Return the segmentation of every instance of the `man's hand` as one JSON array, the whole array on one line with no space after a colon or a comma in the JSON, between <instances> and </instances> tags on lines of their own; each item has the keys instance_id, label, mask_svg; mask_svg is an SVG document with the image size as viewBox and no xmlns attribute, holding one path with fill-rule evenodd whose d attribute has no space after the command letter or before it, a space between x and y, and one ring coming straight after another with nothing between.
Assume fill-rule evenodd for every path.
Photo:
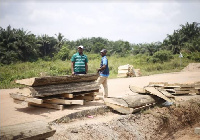
<instances>
[{"instance_id":1,"label":"man's hand","mask_svg":"<svg viewBox=\"0 0 200 140\"><path fill-rule=\"evenodd\" d=\"M101 68L99 68L98 70L97 68L97 73L101 71Z\"/></svg>"},{"instance_id":2,"label":"man's hand","mask_svg":"<svg viewBox=\"0 0 200 140\"><path fill-rule=\"evenodd\" d=\"M73 73L72 71L72 75L75 75L74 71Z\"/></svg>"}]
</instances>

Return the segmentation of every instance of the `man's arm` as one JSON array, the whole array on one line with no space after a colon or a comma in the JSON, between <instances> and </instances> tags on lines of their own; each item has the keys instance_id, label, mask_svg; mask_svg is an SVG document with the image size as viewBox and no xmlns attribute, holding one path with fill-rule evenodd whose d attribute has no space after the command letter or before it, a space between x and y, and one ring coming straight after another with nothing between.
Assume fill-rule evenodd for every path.
<instances>
[{"instance_id":1,"label":"man's arm","mask_svg":"<svg viewBox=\"0 0 200 140\"><path fill-rule=\"evenodd\" d=\"M71 62L71 70L73 76L74 74L74 68L75 62Z\"/></svg>"},{"instance_id":2,"label":"man's arm","mask_svg":"<svg viewBox=\"0 0 200 140\"><path fill-rule=\"evenodd\" d=\"M85 63L86 75L88 72L88 65L89 64Z\"/></svg>"}]
</instances>

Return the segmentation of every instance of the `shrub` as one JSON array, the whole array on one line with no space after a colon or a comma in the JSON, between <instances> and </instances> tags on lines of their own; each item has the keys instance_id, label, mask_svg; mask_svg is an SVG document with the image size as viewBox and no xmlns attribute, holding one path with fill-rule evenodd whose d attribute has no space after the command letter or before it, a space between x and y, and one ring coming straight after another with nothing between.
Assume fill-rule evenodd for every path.
<instances>
[{"instance_id":1,"label":"shrub","mask_svg":"<svg viewBox=\"0 0 200 140\"><path fill-rule=\"evenodd\" d=\"M173 58L173 56L171 52L170 51L163 50L159 51L153 54L153 59L152 57L153 61L156 61L154 63L159 61L163 63L164 62L168 61Z\"/></svg>"}]
</instances>

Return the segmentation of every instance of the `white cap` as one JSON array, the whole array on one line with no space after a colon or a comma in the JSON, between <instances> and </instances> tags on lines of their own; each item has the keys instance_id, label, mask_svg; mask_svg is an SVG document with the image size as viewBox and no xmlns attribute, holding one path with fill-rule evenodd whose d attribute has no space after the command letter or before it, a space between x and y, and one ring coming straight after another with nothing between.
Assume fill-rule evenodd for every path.
<instances>
[{"instance_id":1,"label":"white cap","mask_svg":"<svg viewBox=\"0 0 200 140\"><path fill-rule=\"evenodd\" d=\"M77 47L83 49L84 48L81 44L80 46Z\"/></svg>"}]
</instances>

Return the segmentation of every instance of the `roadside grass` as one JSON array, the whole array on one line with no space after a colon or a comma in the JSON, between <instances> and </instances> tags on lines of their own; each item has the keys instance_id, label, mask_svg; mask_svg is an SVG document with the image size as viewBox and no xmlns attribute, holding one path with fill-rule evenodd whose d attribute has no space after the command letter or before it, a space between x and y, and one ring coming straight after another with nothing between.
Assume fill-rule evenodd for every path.
<instances>
[{"instance_id":1,"label":"roadside grass","mask_svg":"<svg viewBox=\"0 0 200 140\"><path fill-rule=\"evenodd\" d=\"M4 65L0 67L0 89L13 88L18 87L22 87L22 85L16 84L14 81L18 79L22 79L41 76L41 73L45 73L46 76L51 76L70 75L71 73L71 64L70 60L63 61L61 60L49 61L39 60L35 62L29 62L19 63L8 65ZM177 72L184 68L186 66L191 62L188 58L183 58L180 65L180 57L179 59L177 55L173 57L175 58L168 62L160 63L153 63L147 62L147 56L141 55L139 56L126 56L128 57L111 56L107 57L109 61L109 64L110 74L109 78L117 78L118 70L119 65L124 65L128 64L133 65L134 69L140 69L142 75L144 76L148 75L164 73L173 72ZM100 55L88 55L89 63L88 62L89 69L89 73L96 73L96 69L100 66L101 57L98 56Z\"/></svg>"}]
</instances>

